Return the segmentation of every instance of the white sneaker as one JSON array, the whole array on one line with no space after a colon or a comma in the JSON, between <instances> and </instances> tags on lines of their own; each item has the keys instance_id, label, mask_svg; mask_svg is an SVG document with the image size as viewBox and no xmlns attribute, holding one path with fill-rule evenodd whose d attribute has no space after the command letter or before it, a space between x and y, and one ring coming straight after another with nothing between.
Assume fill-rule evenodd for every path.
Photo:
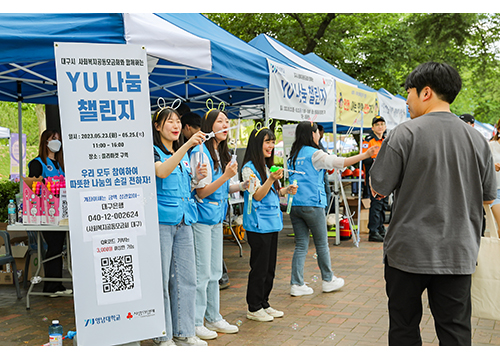
<instances>
[{"instance_id":1,"label":"white sneaker","mask_svg":"<svg viewBox=\"0 0 500 360\"><path fill-rule=\"evenodd\" d=\"M209 330L204 326L196 326L195 329L196 336L201 339L205 340L209 340L217 338L218 335L217 332Z\"/></svg>"},{"instance_id":2,"label":"white sneaker","mask_svg":"<svg viewBox=\"0 0 500 360\"><path fill-rule=\"evenodd\" d=\"M222 319L218 321L213 323L206 321L206 327L207 329L223 333L227 333L229 334L236 333L240 330L239 329L236 325L230 325L226 320Z\"/></svg>"},{"instance_id":3,"label":"white sneaker","mask_svg":"<svg viewBox=\"0 0 500 360\"><path fill-rule=\"evenodd\" d=\"M173 340L177 346L206 346L208 345L206 341L202 340L198 337L197 336L194 336L190 337L174 337Z\"/></svg>"},{"instance_id":4,"label":"white sneaker","mask_svg":"<svg viewBox=\"0 0 500 360\"><path fill-rule=\"evenodd\" d=\"M248 319L257 321L266 322L273 321L274 317L269 314L263 309L262 308L255 312L251 312L247 310L247 317Z\"/></svg>"},{"instance_id":5,"label":"white sneaker","mask_svg":"<svg viewBox=\"0 0 500 360\"><path fill-rule=\"evenodd\" d=\"M345 283L343 278L338 278L334 276L333 275L333 279L329 282L323 280L322 285L323 292L332 292L338 290L343 287L344 283Z\"/></svg>"},{"instance_id":6,"label":"white sneaker","mask_svg":"<svg viewBox=\"0 0 500 360\"><path fill-rule=\"evenodd\" d=\"M284 312L280 311L277 310L271 307L267 307L269 308L264 309L266 313L270 315L274 318L280 318L284 316Z\"/></svg>"},{"instance_id":7,"label":"white sneaker","mask_svg":"<svg viewBox=\"0 0 500 360\"><path fill-rule=\"evenodd\" d=\"M154 339L153 340L154 345L161 346L176 346L175 342L171 339L172 340L162 341Z\"/></svg>"},{"instance_id":8,"label":"white sneaker","mask_svg":"<svg viewBox=\"0 0 500 360\"><path fill-rule=\"evenodd\" d=\"M308 295L313 294L314 290L310 287L309 287L305 284L304 284L300 286L298 285L292 285L291 288L291 296L297 296Z\"/></svg>"}]
</instances>

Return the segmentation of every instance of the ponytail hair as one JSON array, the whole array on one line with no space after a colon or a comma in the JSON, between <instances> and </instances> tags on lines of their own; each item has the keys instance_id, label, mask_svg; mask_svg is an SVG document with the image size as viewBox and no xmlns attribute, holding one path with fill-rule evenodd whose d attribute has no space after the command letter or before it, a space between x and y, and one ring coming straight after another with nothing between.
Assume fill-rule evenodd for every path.
<instances>
[{"instance_id":1,"label":"ponytail hair","mask_svg":"<svg viewBox=\"0 0 500 360\"><path fill-rule=\"evenodd\" d=\"M303 146L308 146L319 149L319 145L314 142L313 137L313 133L317 131L318 127L316 123L308 121L303 121L298 124L296 128L295 135L295 139L292 145L290 152L290 158L291 168L295 170L295 163L299 152Z\"/></svg>"}]
</instances>

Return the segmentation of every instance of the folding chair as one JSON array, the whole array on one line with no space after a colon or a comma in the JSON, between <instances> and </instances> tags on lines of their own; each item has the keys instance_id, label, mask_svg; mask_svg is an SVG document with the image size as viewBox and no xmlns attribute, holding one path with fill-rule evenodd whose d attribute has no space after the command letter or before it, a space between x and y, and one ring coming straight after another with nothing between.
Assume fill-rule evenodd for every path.
<instances>
[{"instance_id":1,"label":"folding chair","mask_svg":"<svg viewBox=\"0 0 500 360\"><path fill-rule=\"evenodd\" d=\"M0 255L0 265L2 265L10 263L12 266L12 272L16 289L18 299L21 299L22 297L20 290L19 281L17 274L17 269L14 257L12 255L12 251L10 241L10 236L8 232L4 230L0 231L0 235L3 239L5 245L6 251L5 255Z\"/></svg>"}]
</instances>

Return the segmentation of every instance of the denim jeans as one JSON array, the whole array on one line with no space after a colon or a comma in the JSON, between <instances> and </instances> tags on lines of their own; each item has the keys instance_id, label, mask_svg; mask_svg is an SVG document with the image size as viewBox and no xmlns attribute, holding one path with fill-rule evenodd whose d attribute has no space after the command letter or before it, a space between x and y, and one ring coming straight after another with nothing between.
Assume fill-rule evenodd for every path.
<instances>
[{"instance_id":1,"label":"denim jeans","mask_svg":"<svg viewBox=\"0 0 500 360\"><path fill-rule=\"evenodd\" d=\"M196 295L195 326L202 326L205 319L210 322L216 322L222 319L220 312L220 307L219 280L222 276L223 250L223 235L222 224L210 225L196 223L192 225L195 246L196 268Z\"/></svg>"},{"instance_id":2,"label":"denim jeans","mask_svg":"<svg viewBox=\"0 0 500 360\"><path fill-rule=\"evenodd\" d=\"M161 256L161 260L163 279L163 287L166 329L166 337L158 337L158 340L165 341L172 339L173 336L180 337L190 337L195 335L194 323L196 283L195 268L195 257L192 228L182 222L177 225L159 225L159 229Z\"/></svg>"},{"instance_id":3,"label":"denim jeans","mask_svg":"<svg viewBox=\"0 0 500 360\"><path fill-rule=\"evenodd\" d=\"M311 230L316 250L317 258L317 262L320 269L322 280L330 282L333 278L333 273L331 267L331 263L328 240L326 218L324 208L320 207L298 206L292 206L290 217L292 223L295 236L295 248L292 263L291 284L300 286L304 284L304 278L303 274L305 261L309 245L309 230Z\"/></svg>"}]
</instances>

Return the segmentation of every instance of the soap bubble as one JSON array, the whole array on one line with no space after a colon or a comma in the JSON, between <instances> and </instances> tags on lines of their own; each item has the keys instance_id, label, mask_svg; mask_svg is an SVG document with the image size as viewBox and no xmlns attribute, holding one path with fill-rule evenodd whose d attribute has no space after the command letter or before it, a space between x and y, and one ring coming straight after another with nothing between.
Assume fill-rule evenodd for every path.
<instances>
[{"instance_id":1,"label":"soap bubble","mask_svg":"<svg viewBox=\"0 0 500 360\"><path fill-rule=\"evenodd\" d=\"M45 322L49 320L48 319L47 317L43 317L42 320L43 321Z\"/></svg>"},{"instance_id":2,"label":"soap bubble","mask_svg":"<svg viewBox=\"0 0 500 360\"><path fill-rule=\"evenodd\" d=\"M315 274L312 278L312 282L317 282L318 280L318 276L316 275Z\"/></svg>"},{"instance_id":3,"label":"soap bubble","mask_svg":"<svg viewBox=\"0 0 500 360\"><path fill-rule=\"evenodd\" d=\"M291 327L292 327L293 330L297 330L299 326L297 323L293 323Z\"/></svg>"},{"instance_id":4,"label":"soap bubble","mask_svg":"<svg viewBox=\"0 0 500 360\"><path fill-rule=\"evenodd\" d=\"M241 320L237 320L236 323L236 324L238 327L242 325L242 321Z\"/></svg>"},{"instance_id":5,"label":"soap bubble","mask_svg":"<svg viewBox=\"0 0 500 360\"><path fill-rule=\"evenodd\" d=\"M336 335L335 333L331 333L329 336L330 339L333 340L334 340L334 339Z\"/></svg>"},{"instance_id":6,"label":"soap bubble","mask_svg":"<svg viewBox=\"0 0 500 360\"><path fill-rule=\"evenodd\" d=\"M318 256L316 252L313 256L313 259L317 259Z\"/></svg>"}]
</instances>

